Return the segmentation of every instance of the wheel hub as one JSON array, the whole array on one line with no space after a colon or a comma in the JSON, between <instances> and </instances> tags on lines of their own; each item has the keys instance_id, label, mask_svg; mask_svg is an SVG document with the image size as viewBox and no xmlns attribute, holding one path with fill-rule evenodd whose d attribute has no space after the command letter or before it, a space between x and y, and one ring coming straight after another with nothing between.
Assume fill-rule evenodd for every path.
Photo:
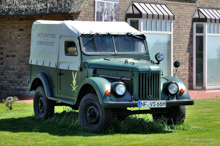
<instances>
[{"instance_id":1,"label":"wheel hub","mask_svg":"<svg viewBox=\"0 0 220 146\"><path fill-rule=\"evenodd\" d=\"M39 97L38 104L38 109L41 114L44 112L44 106L43 101L43 97L41 97L40 99Z\"/></svg>"},{"instance_id":2,"label":"wheel hub","mask_svg":"<svg viewBox=\"0 0 220 146\"><path fill-rule=\"evenodd\" d=\"M90 106L87 110L87 116L86 114L89 123L93 124L97 124L100 118L100 114L98 108L95 106Z\"/></svg>"}]
</instances>

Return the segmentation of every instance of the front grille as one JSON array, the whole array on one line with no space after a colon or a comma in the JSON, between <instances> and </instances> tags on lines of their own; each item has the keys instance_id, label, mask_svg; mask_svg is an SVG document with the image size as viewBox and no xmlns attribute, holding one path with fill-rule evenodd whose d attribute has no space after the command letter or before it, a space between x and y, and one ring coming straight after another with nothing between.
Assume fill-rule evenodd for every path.
<instances>
[{"instance_id":1,"label":"front grille","mask_svg":"<svg viewBox=\"0 0 220 146\"><path fill-rule=\"evenodd\" d=\"M135 79L137 79L138 85L137 83L138 87L135 87L134 91L135 91L136 95L133 97L137 100L159 100L160 98L160 73L159 71L157 72L148 72L140 73L136 74L139 76ZM135 83L134 85L135 86Z\"/></svg>"}]
</instances>

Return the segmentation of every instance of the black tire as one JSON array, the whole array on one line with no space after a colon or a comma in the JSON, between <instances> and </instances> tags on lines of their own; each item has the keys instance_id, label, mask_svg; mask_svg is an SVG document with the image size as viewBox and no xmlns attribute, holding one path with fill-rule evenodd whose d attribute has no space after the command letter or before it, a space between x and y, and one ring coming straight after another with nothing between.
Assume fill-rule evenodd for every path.
<instances>
[{"instance_id":1,"label":"black tire","mask_svg":"<svg viewBox=\"0 0 220 146\"><path fill-rule=\"evenodd\" d=\"M186 114L186 110L184 105L180 106L172 107L167 109L166 108L167 112L166 114L158 113L153 114L153 117L154 121L164 122L169 125L183 124L185 119Z\"/></svg>"},{"instance_id":2,"label":"black tire","mask_svg":"<svg viewBox=\"0 0 220 146\"><path fill-rule=\"evenodd\" d=\"M89 94L85 95L80 103L79 110L79 117L80 123L83 129L90 132L95 132L101 130L102 130L107 126L111 124L112 115L111 113L111 109L104 109L100 103L96 95L94 94Z\"/></svg>"},{"instance_id":3,"label":"black tire","mask_svg":"<svg viewBox=\"0 0 220 146\"><path fill-rule=\"evenodd\" d=\"M36 90L34 96L34 112L35 116L41 119L47 119L48 117L52 117L54 114L54 102L50 100L45 96L45 92L43 87L41 86L39 86Z\"/></svg>"}]
</instances>

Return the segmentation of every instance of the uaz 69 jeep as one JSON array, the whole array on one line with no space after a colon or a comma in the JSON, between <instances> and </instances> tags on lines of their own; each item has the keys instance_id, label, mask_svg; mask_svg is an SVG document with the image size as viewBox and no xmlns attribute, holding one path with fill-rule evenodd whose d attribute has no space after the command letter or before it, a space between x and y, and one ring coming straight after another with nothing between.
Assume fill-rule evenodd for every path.
<instances>
[{"instance_id":1,"label":"uaz 69 jeep","mask_svg":"<svg viewBox=\"0 0 220 146\"><path fill-rule=\"evenodd\" d=\"M54 114L54 106L59 105L69 105L74 109L79 110L79 118L81 126L86 130L91 132L103 129L106 125L110 124L112 115L121 120L132 114L138 114L151 113L155 121L163 117L167 118L169 123L176 124L183 123L185 118L185 105L193 105L195 101L191 100L187 89L183 82L177 78L172 77L162 76L162 71L158 64L164 59L161 53L156 54L157 62L151 61L145 36L141 33L124 22L93 22L71 21L44 21L40 20L35 22L32 27L30 61L30 82L29 87L31 91L35 89L34 102L34 110L35 116L44 119L48 118ZM127 109L128 107L149 108L149 110L136 110L132 111Z\"/></svg>"}]
</instances>

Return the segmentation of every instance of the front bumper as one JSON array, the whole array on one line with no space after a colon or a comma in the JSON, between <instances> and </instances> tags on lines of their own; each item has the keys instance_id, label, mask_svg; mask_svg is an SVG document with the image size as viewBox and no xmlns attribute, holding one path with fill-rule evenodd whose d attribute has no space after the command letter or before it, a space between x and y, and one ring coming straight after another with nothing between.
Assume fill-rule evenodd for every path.
<instances>
[{"instance_id":1,"label":"front bumper","mask_svg":"<svg viewBox=\"0 0 220 146\"><path fill-rule=\"evenodd\" d=\"M134 107L138 107L138 101L131 101L129 102L110 102L104 103L101 105L105 108L119 108ZM194 104L194 100L167 100L166 103L166 107L178 106L183 105L192 105Z\"/></svg>"}]
</instances>

